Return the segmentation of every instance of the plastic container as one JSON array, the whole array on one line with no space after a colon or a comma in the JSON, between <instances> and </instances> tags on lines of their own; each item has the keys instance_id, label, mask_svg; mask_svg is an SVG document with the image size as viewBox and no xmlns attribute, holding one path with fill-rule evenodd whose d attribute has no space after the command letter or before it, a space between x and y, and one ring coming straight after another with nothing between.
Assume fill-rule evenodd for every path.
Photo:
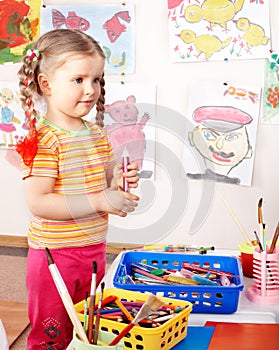
<instances>
[{"instance_id":1,"label":"plastic container","mask_svg":"<svg viewBox=\"0 0 279 350\"><path fill-rule=\"evenodd\" d=\"M247 292L247 296L249 300L256 303L269 305L272 304L279 304L279 248L276 246L274 253L270 254L269 255L266 251L262 251L258 248L255 249L253 259L253 267L254 283L248 288Z\"/></svg>"},{"instance_id":2,"label":"plastic container","mask_svg":"<svg viewBox=\"0 0 279 350\"><path fill-rule=\"evenodd\" d=\"M152 328L146 328L138 326L134 326L130 331L123 339L125 350L135 349L162 350L160 349L169 350L186 337L187 333L188 321L189 316L192 309L192 304L186 301L162 297L160 299L167 304L176 306L185 307L182 311L174 314L175 316L158 327ZM113 289L106 289L103 294L103 298L113 295L119 296L120 300L131 301L146 301L149 294L131 291L115 288ZM100 330L110 332L116 335L120 333L127 325L127 324L111 320L100 318ZM80 321L83 322L84 318L83 311L84 303L83 301L75 305ZM98 303L100 292L96 296L96 304Z\"/></svg>"},{"instance_id":3,"label":"plastic container","mask_svg":"<svg viewBox=\"0 0 279 350\"><path fill-rule=\"evenodd\" d=\"M143 292L149 291L156 295L161 295L165 297L174 298L191 302L193 306L192 313L209 313L226 314L233 313L237 310L240 292L244 286L242 270L239 259L234 257L209 255L200 255L168 253L140 252L127 252L122 255L114 276L113 281L114 287ZM228 286L188 285L166 285L154 284L150 285L144 284L133 284L128 282L125 278L126 274L131 275L131 269L130 264L133 262L144 262L157 268L161 268L171 270L180 270L184 262L194 263L199 266L217 270L229 272L233 274L232 285Z\"/></svg>"},{"instance_id":4,"label":"plastic container","mask_svg":"<svg viewBox=\"0 0 279 350\"><path fill-rule=\"evenodd\" d=\"M88 344L84 342L79 339L76 333L74 333L73 340L73 345L72 349L75 350L123 350L124 346L123 341L121 341L117 344L114 346L109 346L110 342L115 338L115 334L107 332L100 330L98 334L98 340L97 345L89 344Z\"/></svg>"},{"instance_id":5,"label":"plastic container","mask_svg":"<svg viewBox=\"0 0 279 350\"><path fill-rule=\"evenodd\" d=\"M256 247L257 246L250 245L246 243L248 242L243 242L237 246L240 253L240 259L242 267L243 273L246 277L248 277L252 278L253 276L253 254Z\"/></svg>"}]
</instances>

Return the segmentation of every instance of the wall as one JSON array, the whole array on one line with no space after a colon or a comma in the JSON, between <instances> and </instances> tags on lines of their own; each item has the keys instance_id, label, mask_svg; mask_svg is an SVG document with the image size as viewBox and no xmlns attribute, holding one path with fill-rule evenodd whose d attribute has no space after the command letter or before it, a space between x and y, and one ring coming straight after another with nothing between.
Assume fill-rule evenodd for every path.
<instances>
[{"instance_id":1,"label":"wall","mask_svg":"<svg viewBox=\"0 0 279 350\"><path fill-rule=\"evenodd\" d=\"M244 239L221 199L221 194L226 198L246 232L253 238L253 232L257 228L257 205L259 198L263 197L264 220L267 224L267 238L271 237L277 224L279 208L279 191L278 187L279 169L277 152L279 143L278 138L279 125L264 125L259 120L252 187L239 186L217 183L209 183L187 180L181 176L180 171L183 149L183 140L179 137L181 125L175 125L171 128L174 132L163 126L162 115L172 115L173 111L180 117L186 115L188 86L190 82L198 80L237 82L250 85L263 86L264 78L263 72L264 60L208 62L185 64L169 63L168 56L167 0L134 0L136 15L136 69L135 74L124 77L125 82L144 83L157 83L158 127L156 134L156 180L152 183L145 181L138 191L142 197L142 202L137 212L126 219L111 217L111 228L107 240L117 242L140 243L160 242L167 243L187 243L203 245L215 245L219 247L234 248ZM29 214L25 204L22 185L18 171L5 161L5 152L1 149L0 154L1 227L0 234L25 235L29 218ZM279 25L276 18L279 10L279 1L271 0L270 7L273 51L279 50ZM0 66L0 80L15 80L18 65ZM75 2L61 1L45 1L46 5L51 4L71 4ZM107 82L119 82L121 78L114 76L106 76ZM170 153L170 164L165 164ZM86 1L92 4L99 1ZM118 4L118 1L110 1Z\"/></svg>"}]
</instances>

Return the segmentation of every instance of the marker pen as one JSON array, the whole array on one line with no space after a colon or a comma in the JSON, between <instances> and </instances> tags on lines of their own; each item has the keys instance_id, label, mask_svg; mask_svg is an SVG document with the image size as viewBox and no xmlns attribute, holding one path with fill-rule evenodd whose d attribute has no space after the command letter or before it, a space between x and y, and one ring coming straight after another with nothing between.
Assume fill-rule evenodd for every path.
<instances>
[{"instance_id":1,"label":"marker pen","mask_svg":"<svg viewBox=\"0 0 279 350\"><path fill-rule=\"evenodd\" d=\"M125 147L122 156L122 163L123 171L126 172L128 171L127 165L128 166L130 162L128 151ZM123 178L123 188L125 192L129 192L129 185L124 176Z\"/></svg>"}]
</instances>

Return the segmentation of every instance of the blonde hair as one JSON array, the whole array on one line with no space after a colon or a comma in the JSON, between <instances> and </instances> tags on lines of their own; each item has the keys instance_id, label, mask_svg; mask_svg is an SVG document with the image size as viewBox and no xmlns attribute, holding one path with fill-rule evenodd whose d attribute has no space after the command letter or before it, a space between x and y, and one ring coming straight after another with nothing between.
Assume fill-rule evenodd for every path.
<instances>
[{"instance_id":1,"label":"blonde hair","mask_svg":"<svg viewBox=\"0 0 279 350\"><path fill-rule=\"evenodd\" d=\"M50 73L54 71L65 63L70 54L99 55L105 59L105 55L98 42L88 35L78 30L66 29L55 29L44 34L34 43L33 48L32 55L27 53L23 58L21 67L18 73L20 93L20 99L28 121L29 128L29 132L22 144L18 145L17 150L27 165L32 164L33 159L30 159L30 155L27 157L24 153L28 152L28 148L26 145L31 139L37 136L35 127L37 112L34 107L34 103L33 99L35 94L42 95L42 92L38 83L38 75L41 73ZM96 124L102 127L104 126L105 94L105 84L104 75L100 81L101 91L100 96L96 104ZM36 156L32 154L31 158ZM32 152L36 154L35 150Z\"/></svg>"}]
</instances>

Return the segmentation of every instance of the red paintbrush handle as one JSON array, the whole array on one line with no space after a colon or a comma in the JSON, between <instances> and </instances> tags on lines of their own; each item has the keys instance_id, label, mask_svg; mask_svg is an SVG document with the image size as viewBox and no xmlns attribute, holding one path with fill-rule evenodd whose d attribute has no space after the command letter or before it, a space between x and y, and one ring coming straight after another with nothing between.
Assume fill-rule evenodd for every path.
<instances>
[{"instance_id":1,"label":"red paintbrush handle","mask_svg":"<svg viewBox=\"0 0 279 350\"><path fill-rule=\"evenodd\" d=\"M131 323L126 326L118 335L109 345L110 346L116 345L126 334L127 336L127 334L135 325L135 324L131 322Z\"/></svg>"}]
</instances>

